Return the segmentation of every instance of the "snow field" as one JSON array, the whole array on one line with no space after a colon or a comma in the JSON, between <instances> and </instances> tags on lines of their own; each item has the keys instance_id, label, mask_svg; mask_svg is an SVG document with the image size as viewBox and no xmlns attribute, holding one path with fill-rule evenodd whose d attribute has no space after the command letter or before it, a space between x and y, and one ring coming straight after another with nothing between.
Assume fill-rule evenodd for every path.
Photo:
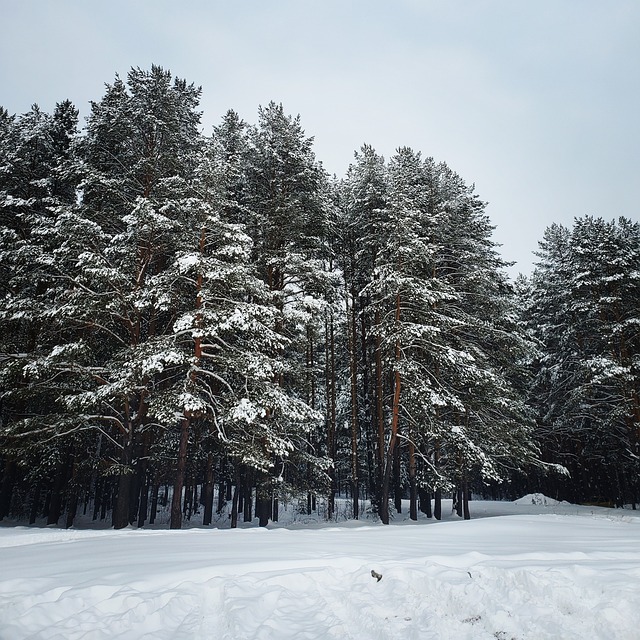
<instances>
[{"instance_id":1,"label":"snow field","mask_svg":"<svg viewBox=\"0 0 640 640\"><path fill-rule=\"evenodd\" d=\"M281 528L268 529L153 531L137 529L94 531L0 527L0 636L2 640L210 639L215 640L326 639L463 639L636 639L640 628L640 521L632 511L595 510L566 505L472 503L481 516L513 512L464 522L453 518L445 521L397 522L389 526L353 523L296 530ZM380 583L370 576L371 568L384 575Z\"/></svg>"}]
</instances>

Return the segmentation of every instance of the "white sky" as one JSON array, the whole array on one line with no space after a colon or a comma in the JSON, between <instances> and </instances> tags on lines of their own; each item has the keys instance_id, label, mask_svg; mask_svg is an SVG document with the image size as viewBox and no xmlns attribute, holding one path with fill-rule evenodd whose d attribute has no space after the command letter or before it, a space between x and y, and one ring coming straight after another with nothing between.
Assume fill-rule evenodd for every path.
<instances>
[{"instance_id":1,"label":"white sky","mask_svg":"<svg viewBox=\"0 0 640 640\"><path fill-rule=\"evenodd\" d=\"M135 67L149 68L153 62L202 87L203 129L207 134L229 107L250 123L256 122L257 105L281 101L288 113L300 115L307 134L315 137L315 153L329 171L342 177L356 150L366 141L387 157L404 144L446 163L475 188L488 207L504 257L519 262L512 272L530 272L534 252L546 226L556 221L571 225L573 217L587 214L609 218L622 215L640 221L635 193L640 167L640 4L637 0L519 0L184 0L111 0L103 2L84 0L0 0L0 103L11 112L26 112L34 101L49 112L58 100L71 99L85 117L89 101L101 99L105 83Z\"/></svg>"}]
</instances>

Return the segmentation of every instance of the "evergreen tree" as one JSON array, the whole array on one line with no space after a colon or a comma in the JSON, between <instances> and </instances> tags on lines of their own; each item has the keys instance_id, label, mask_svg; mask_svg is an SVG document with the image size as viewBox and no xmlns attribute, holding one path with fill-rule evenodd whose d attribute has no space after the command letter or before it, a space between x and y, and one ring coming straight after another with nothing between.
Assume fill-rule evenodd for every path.
<instances>
[{"instance_id":1,"label":"evergreen tree","mask_svg":"<svg viewBox=\"0 0 640 640\"><path fill-rule=\"evenodd\" d=\"M419 441L415 421L414 406L415 399L430 393L429 379L421 370L424 365L429 343L438 331L434 309L447 295L433 277L437 219L429 209L427 186L421 156L408 148L401 148L390 161L387 218L382 220L381 236L387 240L376 253L372 281L365 289L371 298L374 311L374 324L372 328L386 370L391 373L390 400L383 408L387 413L383 421L390 429L385 441L379 514L384 524L389 522L388 503L392 470L395 462L395 474L396 496L400 499L399 459L401 443L408 443L411 517L417 519L417 490L416 445Z\"/></svg>"},{"instance_id":2,"label":"evergreen tree","mask_svg":"<svg viewBox=\"0 0 640 640\"><path fill-rule=\"evenodd\" d=\"M504 273L505 265L498 256L491 238L492 228L484 210L484 204L455 176L454 183L459 182L456 197L448 202L446 216L447 252L440 262L441 277L458 292L458 303L450 309L451 318L458 324L453 333L467 364L453 382L460 403L464 408L464 413L455 408L448 417L454 424L456 436L453 448L455 455L449 454L449 463L458 466L454 476L464 498L467 494L469 475L474 469L485 480L506 480L512 470L525 469L536 461L536 452L532 437L532 419L515 385L520 374L518 367L525 362L530 347L514 321L512 310L513 293Z\"/></svg>"},{"instance_id":3,"label":"evergreen tree","mask_svg":"<svg viewBox=\"0 0 640 640\"><path fill-rule=\"evenodd\" d=\"M2 168L0 176L0 272L3 276L3 306L0 312L0 351L4 366L1 372L3 393L2 397L3 423L9 425L8 432L15 436L21 424L31 423L34 429L40 429L45 415L51 412L56 395L43 384L35 394L30 392L26 366L53 347L59 338L55 324L48 321L51 302L59 288L59 274L55 266L58 247L56 221L58 213L75 200L75 181L71 161L72 148L77 132L77 111L69 101L57 104L53 117L43 112L35 104L27 114L11 119L4 110L0 115L2 136L0 144ZM38 483L66 484L67 469L61 469L62 460L69 457L71 449L51 445L42 447L25 436L10 438L7 448L10 453L5 463L8 472L19 462L23 469L30 467L23 458L31 452L31 473ZM48 517L51 522L58 521L60 505L58 499L49 501L50 507Z\"/></svg>"},{"instance_id":4,"label":"evergreen tree","mask_svg":"<svg viewBox=\"0 0 640 640\"><path fill-rule=\"evenodd\" d=\"M51 264L57 284L46 301L46 315L56 326L56 341L45 346L23 371L28 373L27 385L37 393L50 386L57 407L46 428L57 437L90 428L104 437L102 461L112 454L118 461L102 471L118 479L113 519L115 527L123 527L134 519L140 469L135 458L146 456L149 399L165 369L180 357L176 352L161 350L163 337L171 332L172 319L182 301L176 298L164 271L175 254L177 232L189 218L189 183L192 179L195 152L199 144L197 102L200 90L179 80L172 82L170 74L155 66L150 72L131 70L127 85L118 80L108 88L104 100L93 105L82 147L82 201L78 204L71 202L57 211L49 239L58 246ZM63 126L68 120L69 108L59 110L56 144L64 143Z\"/></svg>"},{"instance_id":5,"label":"evergreen tree","mask_svg":"<svg viewBox=\"0 0 640 640\"><path fill-rule=\"evenodd\" d=\"M587 217L578 219L571 230L555 225L548 229L540 246L540 260L532 279L532 296L528 310L530 331L540 340L542 354L536 370L536 383L532 397L540 417L539 433L549 462L563 464L570 470L572 478L568 488L573 500L611 501L621 506L625 501L636 503L638 498L637 470L638 412L637 336L639 283L637 278L640 253L640 230L637 224L623 218L616 222Z\"/></svg>"},{"instance_id":6,"label":"evergreen tree","mask_svg":"<svg viewBox=\"0 0 640 640\"><path fill-rule=\"evenodd\" d=\"M400 462L407 460L411 517L416 518L418 486L436 489L436 517L439 517L440 490L457 486L466 497L471 481L502 479L510 470L532 461L535 451L531 437L531 420L512 382L518 375L512 362L524 357L527 347L510 316L510 292L503 269L490 238L491 229L482 204L460 178L443 164L437 165L404 147L392 158L386 170L377 172L385 189L372 190L373 181L369 178L363 193L378 193L378 206L360 209L369 215L360 219L358 238L365 239L360 252L359 275L363 284L358 297L367 302L360 312L363 322L363 354L367 353L367 339L373 344L373 376L361 375L362 381L376 380L367 394L375 399L378 450L377 461L378 512L384 522L389 522L388 499L394 485L396 509L400 510L403 491ZM365 198L357 196L356 168L352 169L353 219ZM366 163L357 168L363 176ZM358 264L352 252L352 264Z\"/></svg>"},{"instance_id":7,"label":"evergreen tree","mask_svg":"<svg viewBox=\"0 0 640 640\"><path fill-rule=\"evenodd\" d=\"M297 409L283 412L275 404L268 412L268 417L276 429L296 442L294 450L306 460L304 466L327 466L316 453L311 434L320 427L322 417L311 390L322 386L320 372L310 360L310 348L316 355L323 352L313 344L320 332L324 316L326 291L332 286L325 269L326 202L325 197L326 176L314 157L311 138L306 138L298 117L294 118L286 115L281 105L271 104L259 110L258 124L251 130L247 174L248 203L250 211L247 228L255 247L255 261L259 275L267 285L277 310L272 330L286 341L287 348L275 348L273 356L280 364L273 379L279 389L288 396ZM272 478L261 474L259 510L262 525L272 514L269 505L273 495ZM282 463L275 454L275 469ZM293 464L288 470L289 475L295 470Z\"/></svg>"},{"instance_id":8,"label":"evergreen tree","mask_svg":"<svg viewBox=\"0 0 640 640\"><path fill-rule=\"evenodd\" d=\"M370 326L380 318L371 313L370 293L365 289L373 277L376 256L383 241L382 222L386 218L388 182L385 160L369 145L364 145L350 166L342 186L340 226L342 241L338 246L338 263L343 271L345 281L346 341L349 360L349 392L350 456L350 474L354 517L358 518L361 487L361 476L366 468L368 481L366 487L375 506L379 504L384 460L384 388L382 358L381 335L374 336ZM366 467L362 464L362 439L365 445Z\"/></svg>"}]
</instances>

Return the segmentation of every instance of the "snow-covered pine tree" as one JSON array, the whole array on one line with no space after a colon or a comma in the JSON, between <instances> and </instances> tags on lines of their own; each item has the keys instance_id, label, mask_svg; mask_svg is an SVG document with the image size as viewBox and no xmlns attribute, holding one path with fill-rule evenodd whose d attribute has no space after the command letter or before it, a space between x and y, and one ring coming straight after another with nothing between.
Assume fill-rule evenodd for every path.
<instances>
[{"instance_id":1,"label":"snow-covered pine tree","mask_svg":"<svg viewBox=\"0 0 640 640\"><path fill-rule=\"evenodd\" d=\"M451 322L451 342L461 359L458 367L451 368L451 386L454 390L458 401L441 416L449 426L445 452L452 479L458 488L462 499L458 502L464 507L471 481L504 481L513 471L537 463L537 450L533 441L533 422L516 384L520 367L525 362L530 346L515 321L513 310L513 290L506 277L505 264L499 256L491 237L493 229L485 212L485 205L459 177L445 171L446 180L454 190L445 201L441 232L446 239L442 244L445 251L438 261L437 274L445 283L456 291L458 300L445 311Z\"/></svg>"},{"instance_id":2,"label":"snow-covered pine tree","mask_svg":"<svg viewBox=\"0 0 640 640\"><path fill-rule=\"evenodd\" d=\"M113 523L121 528L134 520L145 470L140 461L147 458L155 425L148 418L149 397L162 383L167 370L181 355L164 349L163 336L172 333L172 322L182 301L174 297L171 285L163 275L176 253L176 232L189 218L190 185L199 144L197 104L200 90L154 66L151 71L131 70L126 84L117 79L107 90L103 100L93 105L81 151L81 203L58 210L54 227L56 238L55 266L59 283L45 315L59 326L57 340L26 368L31 386L42 386L45 379L56 379L58 418L50 427L50 435L59 440L72 433L89 430L96 434L95 444L101 472L117 479Z\"/></svg>"},{"instance_id":3,"label":"snow-covered pine tree","mask_svg":"<svg viewBox=\"0 0 640 640\"><path fill-rule=\"evenodd\" d=\"M540 246L539 261L532 279L532 303L528 310L530 329L540 342L542 354L537 370L536 383L532 397L539 414L541 443L549 462L564 464L571 472L568 498L573 500L610 501L619 505L628 502L635 504L638 499L637 467L639 410L638 405L638 317L640 242L640 226L625 218L608 222L600 218L585 217L576 219L572 230L554 225L548 229Z\"/></svg>"},{"instance_id":4,"label":"snow-covered pine tree","mask_svg":"<svg viewBox=\"0 0 640 640\"><path fill-rule=\"evenodd\" d=\"M247 209L244 200L248 144L246 124L235 111L230 110L223 116L221 124L214 127L212 136L205 142L197 170L198 192L203 199L219 216L218 225L235 225L237 230L243 229L247 219ZM239 474L225 463L225 453L219 448L219 455L214 454L216 447L207 447L202 489L202 502L204 509L203 521L205 525L211 524L213 512L214 480L217 479L219 486L217 511L221 510L224 504L223 499L232 483L238 480ZM207 231L206 220L214 216L207 216L200 223L200 237L197 242L199 246L211 236L211 230ZM233 527L237 522L237 510L232 521ZM193 238L185 244L194 248ZM199 228L197 221L193 229ZM207 438L203 438L203 444L207 443Z\"/></svg>"},{"instance_id":5,"label":"snow-covered pine tree","mask_svg":"<svg viewBox=\"0 0 640 640\"><path fill-rule=\"evenodd\" d=\"M515 372L511 363L526 351L526 342L519 338L510 313L510 291L501 262L490 239L491 229L482 204L460 178L448 168L403 147L386 166L378 162L381 189L373 189L372 178L365 161L351 168L351 222L358 222L359 254L354 254L352 272L346 267L347 283L356 272L363 283L357 298L367 301L360 311L363 353L367 353L367 341L372 344L373 364L359 379L370 387L362 395L374 398L377 429L378 511L384 523L389 521L388 499L393 485L397 509L404 490L400 478L402 460L407 463L411 517L417 517L418 484L436 489L436 518L439 514L440 489L466 486L473 480L502 478L507 470L534 459L535 451L530 435L531 425L523 403L510 381ZM375 207L362 206L373 192L381 194Z\"/></svg>"},{"instance_id":6,"label":"snow-covered pine tree","mask_svg":"<svg viewBox=\"0 0 640 640\"><path fill-rule=\"evenodd\" d=\"M109 356L110 374L90 401L99 400L108 425L116 423L115 439L120 445L119 465L113 468L119 479L113 518L115 527L123 527L135 517L139 490L144 484L145 466L137 461L147 458L153 437L153 422L148 419L148 407L154 390L163 386L172 367L181 363L181 353L166 348L165 337L172 334L172 321L185 303L168 277L168 268L179 251L180 228L190 224L192 185L200 143L198 106L200 89L154 65L149 72L134 68L128 73L126 85L118 79L108 89L102 101L93 104L84 145L86 173L84 181L83 215L99 224L104 235L104 245L80 254L79 261L90 297L98 296L99 335L103 327L119 338ZM99 303L106 293L111 299L106 305Z\"/></svg>"},{"instance_id":7,"label":"snow-covered pine tree","mask_svg":"<svg viewBox=\"0 0 640 640\"><path fill-rule=\"evenodd\" d=\"M71 446L41 445L28 432L43 429L54 407L56 392L46 383L33 388L29 383L26 366L59 343L59 328L48 320L49 307L60 285L60 270L56 264L57 238L55 223L58 213L75 201L75 180L71 164L72 145L77 133L77 111L68 100L56 105L53 116L43 112L35 105L25 114L13 119L3 110L0 116L0 163L0 271L3 281L0 340L3 420L7 440L6 451L12 451L12 459L5 460L6 470L12 470L14 462L19 464L21 472L28 474L47 497L48 519L55 523L60 515L60 487L67 483L68 470L62 462L70 457ZM39 507L36 489L29 520L34 520ZM58 488L51 499L51 486Z\"/></svg>"},{"instance_id":8,"label":"snow-covered pine tree","mask_svg":"<svg viewBox=\"0 0 640 640\"><path fill-rule=\"evenodd\" d=\"M199 223L182 230L182 248L167 273L172 281L180 282L181 298L190 301L173 324L173 335L165 337L165 349L180 354L171 370L171 378L150 401L149 414L163 424L172 424L178 411L180 418L178 437L178 464L173 496L171 528L179 528L181 524L181 499L188 459L192 465L197 458L196 447L203 447L205 456L229 457L238 465L246 465L263 471L272 469L272 453L286 459L292 447L290 441L273 430L266 417L267 409L276 406L281 413L288 402L273 382L274 372L279 370L279 365L270 354L286 343L271 327L276 313L269 301L269 293L263 281L256 277L250 260L252 244L240 225L228 223L219 216L219 208L204 202L198 209L191 208L191 221ZM208 495L209 505L213 495Z\"/></svg>"},{"instance_id":9,"label":"snow-covered pine tree","mask_svg":"<svg viewBox=\"0 0 640 640\"><path fill-rule=\"evenodd\" d=\"M333 274L335 285L327 297L327 305L324 324L325 411L326 441L325 451L328 462L328 472L330 479L327 504L327 520L333 519L336 512L336 499L341 458L338 454L339 440L339 425L340 391L344 386L346 379L341 373L348 370L348 355L345 349L346 343L341 338L344 334L345 316L343 312L345 295L344 274L341 269L339 256L341 248L342 235L341 230L340 184L336 176L327 183L326 204L328 226L325 241L327 245L326 258L326 269L329 274Z\"/></svg>"},{"instance_id":10,"label":"snow-covered pine tree","mask_svg":"<svg viewBox=\"0 0 640 640\"><path fill-rule=\"evenodd\" d=\"M294 395L283 379L290 372L282 353L292 347L292 341L281 328L289 319L280 303L281 291L272 289L255 264L260 258L240 219L251 220L253 212L245 195L247 164L244 126L233 112L228 112L206 147L198 174L198 192L205 195L203 208L192 211L190 226L184 230L181 246L185 247L173 266L173 280L182 282L185 289L182 297L193 300L190 307L174 324L175 341L189 365L178 384L165 390L151 406L151 414L166 412L165 422L176 407L183 407L180 435L178 481L183 474L191 427L200 427L206 433L202 438L209 466L212 455L228 462L226 471L235 485L232 501L232 527L237 521L239 494L251 489L255 478L280 483L289 475L287 468L308 453L300 445L309 429L310 407L309 398ZM269 518L277 518L277 497L258 494L261 502L258 514L262 525ZM175 486L171 526L180 526L180 486Z\"/></svg>"},{"instance_id":11,"label":"snow-covered pine tree","mask_svg":"<svg viewBox=\"0 0 640 640\"><path fill-rule=\"evenodd\" d=\"M378 319L371 313L370 296L365 289L373 277L375 258L384 239L381 225L387 214L388 182L385 160L369 145L364 145L354 158L340 187L338 228L340 237L336 251L338 263L344 275L346 327L343 341L347 345L348 363L349 397L340 404L348 408L347 420L349 425L350 475L353 517L358 518L360 493L365 486L362 480L366 479L366 486L374 507L379 504L384 460L384 387L382 363L381 336L374 336L370 326Z\"/></svg>"},{"instance_id":12,"label":"snow-covered pine tree","mask_svg":"<svg viewBox=\"0 0 640 640\"><path fill-rule=\"evenodd\" d=\"M258 124L250 130L247 175L248 232L254 243L254 258L259 274L271 293L277 312L272 329L287 341L287 348L276 349L272 355L280 362L280 369L274 372L274 382L297 406L296 410L282 412L277 405L268 411L267 417L277 432L287 435L296 443L294 449L302 462L298 465L285 465L285 479L293 479L293 473L305 467L307 473L327 482L326 461L322 459L316 446L323 415L316 404L316 390L323 388L322 369L316 360L325 350L314 342L325 334L322 330L326 307L326 296L334 281L326 269L326 175L313 154L312 139L306 137L299 118L286 115L281 105L271 103L259 109ZM273 475L260 473L258 514L262 525L272 516ZM274 454L274 469L282 466L282 461ZM298 476L297 484L304 479Z\"/></svg>"},{"instance_id":13,"label":"snow-covered pine tree","mask_svg":"<svg viewBox=\"0 0 640 640\"><path fill-rule=\"evenodd\" d=\"M112 225L119 230L122 217L129 214L139 197L147 198L170 186L170 177L192 175L198 160L197 152L201 143L199 132L200 114L197 110L201 89L181 79L172 78L171 72L155 65L149 70L131 69L125 82L117 76L112 84L107 84L105 94L99 102L92 102L87 125L87 134L83 140L83 154L86 160L83 184L83 202L105 229Z\"/></svg>"},{"instance_id":14,"label":"snow-covered pine tree","mask_svg":"<svg viewBox=\"0 0 640 640\"><path fill-rule=\"evenodd\" d=\"M251 218L248 207L247 176L249 153L248 125L234 110L227 110L220 124L214 127L213 133L204 150L202 162L199 171L201 183L207 197L214 197L222 209L223 217L227 223L248 225Z\"/></svg>"},{"instance_id":15,"label":"snow-covered pine tree","mask_svg":"<svg viewBox=\"0 0 640 640\"><path fill-rule=\"evenodd\" d=\"M392 467L395 475L396 507L401 494L399 471L402 444L407 454L411 503L410 516L417 519L417 488L416 449L425 433L418 434L414 405L415 399L431 393L429 378L422 369L432 343L440 329L434 323L437 319L434 310L438 303L451 296L433 279L437 218L429 208L429 192L423 162L419 153L405 147L399 149L389 162L387 214L381 221L381 237L385 239L377 251L371 282L365 287L373 312L374 323L371 330L375 338L384 370L383 379L390 380L388 400L383 403L384 449L381 495L379 514L384 524L389 522L388 502L391 485Z\"/></svg>"}]
</instances>

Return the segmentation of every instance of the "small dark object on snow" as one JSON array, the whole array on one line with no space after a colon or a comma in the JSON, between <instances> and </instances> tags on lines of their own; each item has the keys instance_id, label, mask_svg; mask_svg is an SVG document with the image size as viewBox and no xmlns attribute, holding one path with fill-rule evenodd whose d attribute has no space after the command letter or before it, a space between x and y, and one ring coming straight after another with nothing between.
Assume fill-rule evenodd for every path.
<instances>
[{"instance_id":1,"label":"small dark object on snow","mask_svg":"<svg viewBox=\"0 0 640 640\"><path fill-rule=\"evenodd\" d=\"M371 570L371 576L375 578L376 578L377 582L378 582L382 579L382 575L378 573L374 570Z\"/></svg>"}]
</instances>

